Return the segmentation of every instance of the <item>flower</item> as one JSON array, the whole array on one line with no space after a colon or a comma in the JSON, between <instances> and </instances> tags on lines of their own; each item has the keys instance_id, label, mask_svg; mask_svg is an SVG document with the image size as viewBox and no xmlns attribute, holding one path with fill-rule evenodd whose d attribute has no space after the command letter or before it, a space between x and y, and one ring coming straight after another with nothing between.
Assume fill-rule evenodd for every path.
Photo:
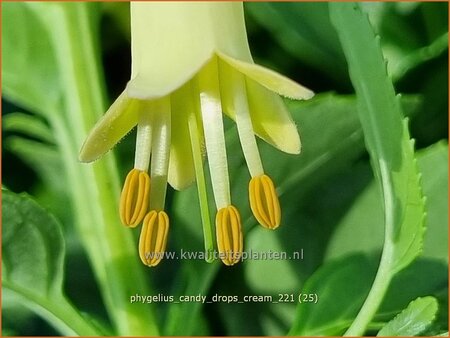
<instances>
[{"instance_id":1,"label":"flower","mask_svg":"<svg viewBox=\"0 0 450 338\"><path fill-rule=\"evenodd\" d=\"M280 206L273 182L264 172L254 134L282 151L294 154L300 153L300 141L296 127L279 95L294 99L309 99L314 95L310 90L275 72L255 64L250 54L245 27L242 3L234 2L131 2L132 62L131 79L122 93L90 132L80 152L80 161L93 162L110 149L137 124L136 152L134 168L127 174L120 202L120 217L125 226L135 227L145 218L139 245L141 258L144 264L152 266L158 264L159 259L149 259L145 250L164 252L169 220L164 208L167 181L177 190L185 188L197 179L199 187L204 180L202 162L203 144L205 145L216 208L216 227L217 243L222 261L227 265L232 265L239 261L242 250L242 231L239 213L231 200L222 112L235 121L244 155L251 177L249 188L250 207L255 217L262 226L273 230L279 226L281 218ZM145 243L154 240L159 237L159 243ZM157 234L152 234L150 229L156 229Z\"/></svg>"}]
</instances>

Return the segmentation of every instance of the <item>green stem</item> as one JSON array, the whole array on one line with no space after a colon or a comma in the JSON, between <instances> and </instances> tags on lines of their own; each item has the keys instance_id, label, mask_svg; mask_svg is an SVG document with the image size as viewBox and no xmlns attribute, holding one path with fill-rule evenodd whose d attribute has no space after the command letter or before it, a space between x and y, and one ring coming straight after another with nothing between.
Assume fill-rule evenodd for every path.
<instances>
[{"instance_id":1,"label":"green stem","mask_svg":"<svg viewBox=\"0 0 450 338\"><path fill-rule=\"evenodd\" d=\"M370 322L375 315L384 298L393 276L393 267L394 245L390 237L394 230L394 213L395 193L393 184L391 181L388 166L381 159L378 164L379 172L379 178L382 187L385 218L385 229L384 244L381 258L377 273L370 291L363 305L355 319L343 336L358 336L363 335Z\"/></svg>"},{"instance_id":2,"label":"green stem","mask_svg":"<svg viewBox=\"0 0 450 338\"><path fill-rule=\"evenodd\" d=\"M416 257L420 250L424 208L420 187L419 177L414 169L415 163L413 151L406 125L402 120L402 111L391 80L388 75L380 44L366 15L361 10L358 3L338 3L330 3L330 19L336 30L349 66L349 73L358 98L358 112L364 134L366 146L371 158L374 171L382 193L385 221L384 246L378 270L370 292L354 321L345 334L347 336L356 336L363 335L382 302L391 281L396 272L407 265ZM417 222L418 215L422 215L422 221Z\"/></svg>"},{"instance_id":3,"label":"green stem","mask_svg":"<svg viewBox=\"0 0 450 338\"><path fill-rule=\"evenodd\" d=\"M392 278L391 262L390 258L392 254L390 253L389 245L385 245L378 270L374 281L368 296L354 321L345 333L344 336L359 336L363 335L370 322L375 315L384 298Z\"/></svg>"},{"instance_id":4,"label":"green stem","mask_svg":"<svg viewBox=\"0 0 450 338\"><path fill-rule=\"evenodd\" d=\"M394 231L394 214L395 194L393 182L391 181L389 168L381 158L378 162L379 174L383 195L385 219L385 231L383 251L378 270L373 284L368 296L354 321L345 334L347 336L354 336L363 335L372 318L375 316L376 312L384 298L393 276L393 267L394 245L391 239L391 235Z\"/></svg>"},{"instance_id":5,"label":"green stem","mask_svg":"<svg viewBox=\"0 0 450 338\"><path fill-rule=\"evenodd\" d=\"M105 334L95 328L95 326L86 319L80 315L80 313L63 297L57 301L53 298L50 299L39 297L25 289L21 288L17 284L13 284L3 280L3 287L11 292L16 296L20 298L23 303L30 309L44 318L48 319L49 322L54 324L60 331L66 335L93 336L99 336Z\"/></svg>"},{"instance_id":6,"label":"green stem","mask_svg":"<svg viewBox=\"0 0 450 338\"><path fill-rule=\"evenodd\" d=\"M69 181L75 213L76 226L92 265L108 312L119 335L157 335L158 331L152 307L147 304L131 304L129 300L131 295L136 293L144 295L149 294L148 284L137 256L137 250L129 229L122 226L118 220L119 183L116 164L112 153L93 165L84 165L77 162L79 149L87 132L104 110L103 90L92 31L93 29L92 15L96 13L95 4L79 3L59 3L57 4L44 4L40 11L51 35L55 49L63 87L65 108L63 114L51 114L51 124L55 131L57 141L62 153Z\"/></svg>"}]
</instances>

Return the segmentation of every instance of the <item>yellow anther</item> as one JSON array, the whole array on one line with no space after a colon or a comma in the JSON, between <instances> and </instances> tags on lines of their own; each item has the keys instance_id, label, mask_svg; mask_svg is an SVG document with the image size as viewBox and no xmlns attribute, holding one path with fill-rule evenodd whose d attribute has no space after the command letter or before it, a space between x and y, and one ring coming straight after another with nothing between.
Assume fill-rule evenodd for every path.
<instances>
[{"instance_id":1,"label":"yellow anther","mask_svg":"<svg viewBox=\"0 0 450 338\"><path fill-rule=\"evenodd\" d=\"M238 211L235 207L230 205L219 210L216 216L216 229L217 241L220 258L224 264L230 266L235 264L242 258L243 243L243 239L240 216Z\"/></svg>"},{"instance_id":2,"label":"yellow anther","mask_svg":"<svg viewBox=\"0 0 450 338\"><path fill-rule=\"evenodd\" d=\"M266 175L257 176L252 178L249 184L249 196L251 209L255 217L262 226L269 229L275 229L280 225L281 217L281 213L279 201L272 180Z\"/></svg>"},{"instance_id":3,"label":"yellow anther","mask_svg":"<svg viewBox=\"0 0 450 338\"><path fill-rule=\"evenodd\" d=\"M153 210L148 213L144 219L139 241L139 256L144 264L151 267L158 265L164 255L167 241L169 225L169 219L167 215L164 211L158 211Z\"/></svg>"},{"instance_id":4,"label":"yellow anther","mask_svg":"<svg viewBox=\"0 0 450 338\"><path fill-rule=\"evenodd\" d=\"M120 217L123 224L131 227L135 227L141 222L145 215L149 204L150 178L146 172L136 169L132 169L127 175L120 199Z\"/></svg>"}]
</instances>

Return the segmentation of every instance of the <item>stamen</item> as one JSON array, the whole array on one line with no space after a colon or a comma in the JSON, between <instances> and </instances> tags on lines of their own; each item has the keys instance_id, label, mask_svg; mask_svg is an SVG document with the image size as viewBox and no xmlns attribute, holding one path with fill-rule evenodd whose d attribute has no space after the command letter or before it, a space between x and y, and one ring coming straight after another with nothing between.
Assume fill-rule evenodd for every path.
<instances>
[{"instance_id":1,"label":"stamen","mask_svg":"<svg viewBox=\"0 0 450 338\"><path fill-rule=\"evenodd\" d=\"M236 122L240 141L244 156L246 160L248 168L252 177L263 175L264 173L255 137L247 99L245 77L239 72L233 69L227 73L230 76L233 89L233 103L234 105Z\"/></svg>"},{"instance_id":2,"label":"stamen","mask_svg":"<svg viewBox=\"0 0 450 338\"><path fill-rule=\"evenodd\" d=\"M169 219L167 215L163 210L158 212L153 210L148 213L144 219L139 241L139 255L143 263L148 266L153 267L157 265L161 260L163 258L167 242L169 223Z\"/></svg>"},{"instance_id":3,"label":"stamen","mask_svg":"<svg viewBox=\"0 0 450 338\"><path fill-rule=\"evenodd\" d=\"M197 83L200 94L200 106L205 136L206 147L213 191L217 209L220 209L230 205L230 194L228 170L225 143L221 104L217 63L216 56L197 74Z\"/></svg>"},{"instance_id":4,"label":"stamen","mask_svg":"<svg viewBox=\"0 0 450 338\"><path fill-rule=\"evenodd\" d=\"M132 169L128 174L125 181L120 200L120 217L123 224L132 227L134 227L140 223L144 217L148 207L149 194L150 188L150 179L147 173L137 169Z\"/></svg>"},{"instance_id":5,"label":"stamen","mask_svg":"<svg viewBox=\"0 0 450 338\"><path fill-rule=\"evenodd\" d=\"M148 172L151 150L152 128L152 113L151 107L148 103L140 102L144 111L140 114L137 129L136 145L135 156L135 161L134 168L138 169L145 172Z\"/></svg>"},{"instance_id":6,"label":"stamen","mask_svg":"<svg viewBox=\"0 0 450 338\"><path fill-rule=\"evenodd\" d=\"M158 211L165 209L164 208L167 186L168 170L171 136L171 112L170 99L168 96L154 101L154 114L152 122L154 127L154 132L152 136L152 149L151 172L152 188L150 194L150 209Z\"/></svg>"},{"instance_id":7,"label":"stamen","mask_svg":"<svg viewBox=\"0 0 450 338\"><path fill-rule=\"evenodd\" d=\"M262 226L269 229L275 229L280 225L281 217L281 213L279 201L272 180L266 175L257 176L252 178L249 184L249 196L251 209L255 217Z\"/></svg>"},{"instance_id":8,"label":"stamen","mask_svg":"<svg viewBox=\"0 0 450 338\"><path fill-rule=\"evenodd\" d=\"M228 266L232 266L238 262L242 256L243 244L243 239L240 216L238 211L234 206L230 205L219 210L216 216L216 232L218 248L220 257L223 263Z\"/></svg>"}]
</instances>

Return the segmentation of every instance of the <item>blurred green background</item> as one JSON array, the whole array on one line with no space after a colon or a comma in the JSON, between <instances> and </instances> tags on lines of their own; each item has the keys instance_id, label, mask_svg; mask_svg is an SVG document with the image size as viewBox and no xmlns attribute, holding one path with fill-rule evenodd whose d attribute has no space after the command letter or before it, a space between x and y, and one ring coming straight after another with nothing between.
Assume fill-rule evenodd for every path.
<instances>
[{"instance_id":1,"label":"blurred green background","mask_svg":"<svg viewBox=\"0 0 450 338\"><path fill-rule=\"evenodd\" d=\"M241 207L244 222L246 251L304 251L304 260L270 261L246 261L231 268L199 261L164 261L155 269L143 268L154 287L154 294L257 295L299 294L309 277L319 274L305 285L312 292L322 289L325 300L312 311L304 323L315 323L313 317L330 313L330 322L352 318L358 308L360 294L349 294L350 290L328 287L328 280L339 267L353 266L352 274L360 276L361 294L370 286L382 245L383 214L356 112L356 103L345 60L336 33L329 20L327 3L245 3L246 24L251 48L256 63L278 71L313 90L318 95L309 102L287 102L299 129L304 150L300 156L285 155L259 141L261 154L267 172L278 182L283 214L282 226L275 232L263 231L250 216L246 194L248 175L241 151L229 151L230 175L235 203ZM411 135L414 139L428 210L427 230L424 253L416 262L396 277L377 316L380 321L401 310L415 297L434 294L441 303L438 319L425 335L447 331L448 201L448 3L379 2L362 4L381 40L388 68L397 92L402 94L404 110L409 117ZM90 265L73 225L73 214L67 210L70 203L61 158L52 138L45 139L38 133L27 132L27 128L7 119L14 111L31 115L48 129L48 121L8 97L2 96L2 184L14 193L27 192L41 205L55 215L63 226L66 251L64 289L74 305L108 327L108 318ZM285 335L291 327L296 313L295 303L275 304L262 303L230 304L225 303L178 305L157 303L157 315L164 334L204 335ZM103 3L92 9L99 11L99 49L104 72L109 103L122 91L130 75L129 9L127 3ZM167 250L202 250L203 244L195 185L183 192L169 191L167 203L172 226ZM3 298L3 335L59 335L58 331L13 299ZM135 136L133 131L114 149L122 178L133 165ZM235 125L227 120L227 149L240 149ZM336 324L331 331L317 331L338 336L343 328ZM340 317L343 307L351 312Z\"/></svg>"}]
</instances>

